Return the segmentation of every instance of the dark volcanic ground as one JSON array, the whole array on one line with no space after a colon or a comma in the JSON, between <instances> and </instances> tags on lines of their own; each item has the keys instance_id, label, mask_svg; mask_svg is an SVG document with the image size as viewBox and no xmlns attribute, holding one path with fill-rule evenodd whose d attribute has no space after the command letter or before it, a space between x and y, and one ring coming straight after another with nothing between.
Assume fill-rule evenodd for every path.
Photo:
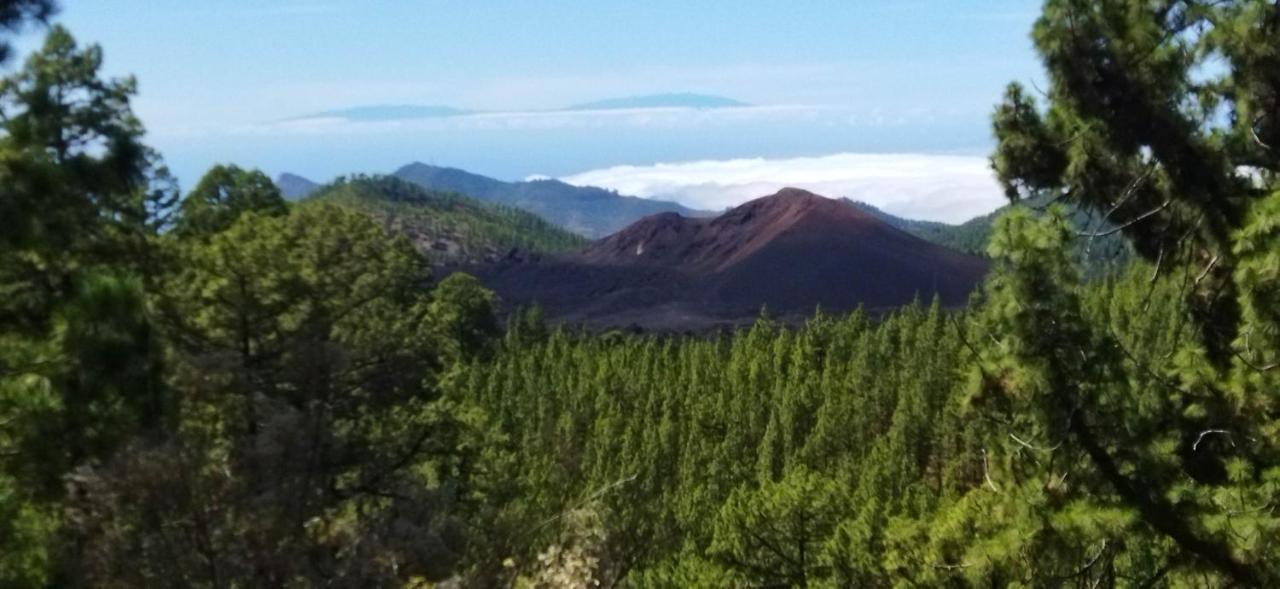
<instances>
[{"instance_id":1,"label":"dark volcanic ground","mask_svg":"<svg viewBox=\"0 0 1280 589\"><path fill-rule=\"evenodd\" d=\"M774 195L753 200L714 218L687 218L671 212L647 217L573 255L533 258L516 254L494 264L471 269L487 286L496 291L508 307L539 303L549 319L600 328L636 325L649 330L696 330L751 321L764 306L771 316L783 318L807 316L819 307L828 312L845 312L861 306L872 311L906 304L917 298L927 301L937 294L946 306L962 305L987 271L984 259L938 246L897 229L854 206L797 189L785 189Z\"/></svg>"}]
</instances>

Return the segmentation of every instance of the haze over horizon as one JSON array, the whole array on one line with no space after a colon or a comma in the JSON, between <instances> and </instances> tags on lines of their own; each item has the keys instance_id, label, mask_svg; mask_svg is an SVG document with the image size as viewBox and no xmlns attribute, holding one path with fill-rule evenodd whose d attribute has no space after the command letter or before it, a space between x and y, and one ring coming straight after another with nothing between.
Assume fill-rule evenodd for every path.
<instances>
[{"instance_id":1,"label":"haze over horizon","mask_svg":"<svg viewBox=\"0 0 1280 589\"><path fill-rule=\"evenodd\" d=\"M452 10L437 2L424 5L346 0L288 1L267 5L239 0L211 4L169 1L113 0L94 3L67 2L58 18L84 43L101 43L111 75L136 74L141 89L134 106L156 146L188 189L211 164L228 162L325 181L339 174L388 172L412 160L451 166L506 180L541 175L672 199L700 208L723 208L767 186L793 185L870 202L895 214L953 222L987 212L1002 202L994 183L981 175L992 143L987 118L1008 80L1037 81L1041 76L1026 33L1038 9L1034 1L995 0L962 7L939 0L860 5L829 1L783 7L764 2L739 3L732 11L668 1L643 4L564 2L548 7L504 1ZM691 92L748 106L652 106L634 97ZM354 109L377 116L308 116ZM570 109L613 99L620 108ZM19 48L35 47L41 35L29 33Z\"/></svg>"}]
</instances>

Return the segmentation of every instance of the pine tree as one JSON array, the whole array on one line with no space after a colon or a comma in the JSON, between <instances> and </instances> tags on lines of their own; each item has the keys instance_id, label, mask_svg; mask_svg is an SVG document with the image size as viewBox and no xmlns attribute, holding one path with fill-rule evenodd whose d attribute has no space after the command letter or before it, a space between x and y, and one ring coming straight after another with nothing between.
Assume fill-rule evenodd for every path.
<instances>
[{"instance_id":1,"label":"pine tree","mask_svg":"<svg viewBox=\"0 0 1280 589\"><path fill-rule=\"evenodd\" d=\"M1156 278L1180 282L1185 295L1181 310L1195 332L1165 359L1142 358L1115 339L1109 315L1087 317L1072 276L1064 275L1051 249L1067 246L1063 235L1046 242L1045 230L1011 219L997 251L1012 268L987 304L993 313L1004 307L1004 320L989 330L1014 353L1001 364L984 363L983 403L1027 408L1025 401L1042 403L1036 413L998 410L1017 417L1026 454L1067 443L1049 458L1081 452L1084 462L1072 464L1073 491L1088 488L1082 500L1093 509L1125 515L1089 532L1109 536L1152 533L1151 541L1172 542L1171 575L1208 571L1243 584L1266 584L1277 576L1268 543L1260 541L1274 525L1269 516L1235 517L1245 503L1224 504L1224 496L1271 498L1276 449L1267 397L1241 383L1257 370L1239 362L1246 333L1252 345L1258 328L1247 309L1268 286L1265 277L1248 271L1272 260L1249 237L1269 234L1268 194L1273 193L1278 161L1265 138L1274 138L1277 88L1274 65L1280 46L1280 10L1261 0L1216 3L1059 0L1047 3L1032 35L1049 73L1048 110L1043 115L1020 87L1012 86L993 119L999 143L993 164L1013 199L1044 193L1105 215L1155 269ZM1128 386L1155 374L1161 385L1156 399ZM1196 73L1222 56L1225 68L1207 77ZM1248 350L1266 349L1265 337Z\"/></svg>"}]
</instances>

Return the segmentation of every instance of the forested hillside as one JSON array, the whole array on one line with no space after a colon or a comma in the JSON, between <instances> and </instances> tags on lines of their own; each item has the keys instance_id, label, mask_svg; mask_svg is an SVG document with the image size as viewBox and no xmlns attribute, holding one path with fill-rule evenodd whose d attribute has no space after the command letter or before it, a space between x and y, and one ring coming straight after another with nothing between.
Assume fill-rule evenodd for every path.
<instances>
[{"instance_id":1,"label":"forested hillside","mask_svg":"<svg viewBox=\"0 0 1280 589\"><path fill-rule=\"evenodd\" d=\"M886 212L868 203L846 199L850 205L870 213L892 226L937 244L968 253L982 254L985 250L987 239L990 234L992 216L978 217L957 225L931 221L924 221L899 217Z\"/></svg>"},{"instance_id":2,"label":"forested hillside","mask_svg":"<svg viewBox=\"0 0 1280 589\"><path fill-rule=\"evenodd\" d=\"M1049 195L1036 195L1018 203L1007 205L989 214L977 217L957 225L908 219L894 216L866 203L851 201L854 206L870 212L893 226L934 243L964 252L983 254L988 246L995 220L1016 208L1025 208L1036 213L1044 211L1055 200ZM1131 258L1133 252L1118 231L1116 225L1104 216L1092 213L1085 209L1075 207L1069 209L1068 219L1077 238L1071 245L1073 257L1084 265L1091 276L1122 268Z\"/></svg>"},{"instance_id":3,"label":"forested hillside","mask_svg":"<svg viewBox=\"0 0 1280 589\"><path fill-rule=\"evenodd\" d=\"M494 361L471 365L454 390L459 400L482 408L495 440L482 470L495 478L477 482L484 497L496 498L471 582L513 574L497 565L503 558L514 557L517 571L574 570L596 559L586 573L606 587L623 579L629 587L779 586L998 585L1023 579L1079 578L1085 584L1120 576L1138 585L1159 576L1158 563L1174 552L1162 539L1144 530L1141 520L1122 516L1114 505L1089 506L1089 493L1106 493L1106 482L1087 472L1084 458L1072 451L1057 458L1050 446L1061 441L1036 429L1012 426L984 407L983 364L973 354L990 346L982 316L988 311L955 314L915 304L882 320L858 314L819 317L790 330L763 318L750 328L717 338L594 336L556 330L550 334L518 321ZM1147 267L1082 291L1082 320L1116 326L1114 348L1105 351L1132 369L1158 363L1190 334L1180 321L1177 282L1149 285ZM1141 424L1170 392L1158 375L1137 373L1131 382L1117 382L1105 394L1118 400L1095 418ZM1107 569L1083 569L1099 553L1110 558ZM1240 533L1261 522L1242 517L1234 524ZM994 289L977 308L1001 304ZM1125 537L1124 548L1108 547L1109 538ZM1147 314L1166 320L1134 321Z\"/></svg>"},{"instance_id":4,"label":"forested hillside","mask_svg":"<svg viewBox=\"0 0 1280 589\"><path fill-rule=\"evenodd\" d=\"M303 203L303 207L318 203L335 204L355 209L375 217L389 232L406 237L435 263L473 263L494 260L516 248L532 252L555 252L583 247L588 243L586 239L555 226L531 213L508 207L481 202L458 193L430 191L395 177L387 176L356 176L337 180L314 191Z\"/></svg>"}]
</instances>

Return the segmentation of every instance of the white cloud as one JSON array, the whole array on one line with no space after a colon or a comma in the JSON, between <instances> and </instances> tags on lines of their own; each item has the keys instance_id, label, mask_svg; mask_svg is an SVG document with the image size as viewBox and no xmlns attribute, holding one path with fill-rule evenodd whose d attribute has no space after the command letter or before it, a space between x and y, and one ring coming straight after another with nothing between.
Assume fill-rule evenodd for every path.
<instances>
[{"instance_id":1,"label":"white cloud","mask_svg":"<svg viewBox=\"0 0 1280 589\"><path fill-rule=\"evenodd\" d=\"M571 184L599 186L642 197L671 199L694 208L716 210L731 207L789 186L803 188L828 197L845 197L866 202L893 214L908 218L958 223L992 211L1005 202L986 159L981 157L944 155L839 153L825 156L778 159L761 158L663 163L647 166L619 166L576 174L561 179Z\"/></svg>"}]
</instances>

